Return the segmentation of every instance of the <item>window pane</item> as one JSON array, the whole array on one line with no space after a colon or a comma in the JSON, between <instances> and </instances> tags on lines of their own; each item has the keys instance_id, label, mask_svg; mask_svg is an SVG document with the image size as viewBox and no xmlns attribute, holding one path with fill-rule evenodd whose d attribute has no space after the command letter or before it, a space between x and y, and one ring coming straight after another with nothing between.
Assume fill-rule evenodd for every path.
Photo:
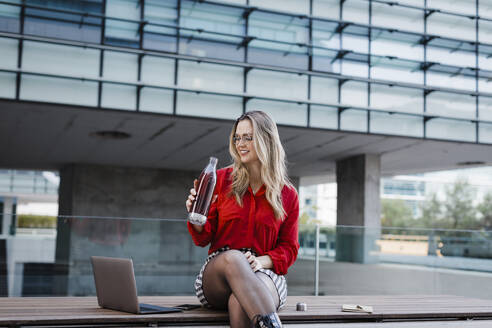
<instances>
[{"instance_id":1,"label":"window pane","mask_svg":"<svg viewBox=\"0 0 492 328\"><path fill-rule=\"evenodd\" d=\"M317 48L313 48L313 70L315 70L340 73L340 60L334 60L340 48L340 34L335 32L337 25L336 23L313 20L313 32L312 30L313 45ZM321 49L317 47L327 48L329 49Z\"/></svg>"},{"instance_id":2,"label":"window pane","mask_svg":"<svg viewBox=\"0 0 492 328\"><path fill-rule=\"evenodd\" d=\"M335 19L339 20L339 7L340 1L338 0L313 0L312 4L313 12L313 16L318 17L328 18Z\"/></svg>"},{"instance_id":3,"label":"window pane","mask_svg":"<svg viewBox=\"0 0 492 328\"><path fill-rule=\"evenodd\" d=\"M16 69L17 67L18 42L18 40L6 38L0 38L0 68L11 69Z\"/></svg>"},{"instance_id":4,"label":"window pane","mask_svg":"<svg viewBox=\"0 0 492 328\"><path fill-rule=\"evenodd\" d=\"M178 85L182 87L217 91L221 92L242 93L243 91L243 68L239 67L234 67L223 65L212 64L187 61L181 60L183 61L179 61L178 72Z\"/></svg>"},{"instance_id":5,"label":"window pane","mask_svg":"<svg viewBox=\"0 0 492 328\"><path fill-rule=\"evenodd\" d=\"M371 44L371 50L372 54L384 56L390 56L420 61L423 61L424 48L420 45L417 45L413 43L390 39L380 36L382 37L373 37L373 40Z\"/></svg>"},{"instance_id":6,"label":"window pane","mask_svg":"<svg viewBox=\"0 0 492 328\"><path fill-rule=\"evenodd\" d=\"M418 32L419 33L423 33L424 29L423 11L399 6L376 3L372 3L372 23L377 26L385 27L395 29Z\"/></svg>"},{"instance_id":7,"label":"window pane","mask_svg":"<svg viewBox=\"0 0 492 328\"><path fill-rule=\"evenodd\" d=\"M297 43L304 44L308 42L308 34L307 19L303 19L284 15L277 15L259 12L255 12L250 16L249 27L249 34L256 37L261 38L292 43L294 44L284 44L258 40L254 40L249 44L248 51L248 61L254 63L258 63L270 65L276 65L303 69L307 69L308 60L307 51L307 47L297 45Z\"/></svg>"},{"instance_id":8,"label":"window pane","mask_svg":"<svg viewBox=\"0 0 492 328\"><path fill-rule=\"evenodd\" d=\"M341 86L341 99L340 103L348 105L351 105L363 107L367 107L368 103L367 87L367 83L364 82L348 81Z\"/></svg>"},{"instance_id":9,"label":"window pane","mask_svg":"<svg viewBox=\"0 0 492 328\"><path fill-rule=\"evenodd\" d=\"M444 139L451 140L457 140L473 142L476 140L475 124L467 121L466 122L460 121L441 119L435 119L429 120L426 124L426 134L428 138Z\"/></svg>"},{"instance_id":10,"label":"window pane","mask_svg":"<svg viewBox=\"0 0 492 328\"><path fill-rule=\"evenodd\" d=\"M467 95L463 95L450 93L438 92L433 92L427 95L427 113L442 116L458 117L463 118L468 118L473 119L476 115L475 111L476 107L475 99L477 98Z\"/></svg>"},{"instance_id":11,"label":"window pane","mask_svg":"<svg viewBox=\"0 0 492 328\"><path fill-rule=\"evenodd\" d=\"M399 0L398 3L400 4L404 4L413 6L423 8L424 6L424 1L426 0ZM390 3L394 3L394 1L392 0L382 0L382 1Z\"/></svg>"},{"instance_id":12,"label":"window pane","mask_svg":"<svg viewBox=\"0 0 492 328\"><path fill-rule=\"evenodd\" d=\"M485 92L492 93L492 81L481 79L479 79L479 91L481 92Z\"/></svg>"},{"instance_id":13,"label":"window pane","mask_svg":"<svg viewBox=\"0 0 492 328\"><path fill-rule=\"evenodd\" d=\"M140 8L139 0L106 0L106 15L110 17L114 17L132 20L140 20L140 10L135 10Z\"/></svg>"},{"instance_id":14,"label":"window pane","mask_svg":"<svg viewBox=\"0 0 492 328\"><path fill-rule=\"evenodd\" d=\"M378 79L401 82L414 83L419 84L423 84L423 72L419 68L418 63L412 63L399 60L389 59L378 57L372 57L371 78L374 79Z\"/></svg>"},{"instance_id":15,"label":"window pane","mask_svg":"<svg viewBox=\"0 0 492 328\"><path fill-rule=\"evenodd\" d=\"M369 44L368 35L358 35L342 34L342 41L343 49L361 53L368 53Z\"/></svg>"},{"instance_id":16,"label":"window pane","mask_svg":"<svg viewBox=\"0 0 492 328\"><path fill-rule=\"evenodd\" d=\"M244 47L239 47L243 39L241 36L245 33L244 20L242 17L242 10L238 8L227 7L204 3L200 3L189 1L182 2L180 22L181 26L194 29L200 29L204 31L198 32L183 29L179 31L181 35L179 52L196 56L203 56L241 61L244 61ZM230 34L239 36L231 36L215 34L209 32L216 32Z\"/></svg>"},{"instance_id":17,"label":"window pane","mask_svg":"<svg viewBox=\"0 0 492 328\"><path fill-rule=\"evenodd\" d=\"M492 44L492 22L489 21L479 20L479 42Z\"/></svg>"},{"instance_id":18,"label":"window pane","mask_svg":"<svg viewBox=\"0 0 492 328\"><path fill-rule=\"evenodd\" d=\"M341 60L335 60L338 51L333 51L318 49L314 48L313 51L313 70L316 71L339 73L341 72Z\"/></svg>"},{"instance_id":19,"label":"window pane","mask_svg":"<svg viewBox=\"0 0 492 328\"><path fill-rule=\"evenodd\" d=\"M293 12L297 14L304 14L309 15L309 6L310 0L282 0L281 10L284 11ZM278 0L250 0L249 3L250 6L256 6L262 8L268 8L276 10L279 10L279 4Z\"/></svg>"},{"instance_id":20,"label":"window pane","mask_svg":"<svg viewBox=\"0 0 492 328\"><path fill-rule=\"evenodd\" d=\"M245 21L242 15L244 10L237 8L229 7L191 1L184 1L181 5L180 26L183 27L193 29L201 29L205 32L215 32L240 36L245 35ZM207 34L206 38L210 40L225 41L229 40L230 37L217 34ZM188 36L190 32L186 30L180 30L181 35ZM200 38L201 34L196 36Z\"/></svg>"},{"instance_id":21,"label":"window pane","mask_svg":"<svg viewBox=\"0 0 492 328\"><path fill-rule=\"evenodd\" d=\"M87 42L99 43L101 38L101 27L102 21L100 18L59 12L50 11L49 8L80 12L97 13L102 13L102 1L76 1L74 0L62 1L27 0L26 4L48 8L42 9L26 8L25 15L24 32L28 34L52 37Z\"/></svg>"},{"instance_id":22,"label":"window pane","mask_svg":"<svg viewBox=\"0 0 492 328\"><path fill-rule=\"evenodd\" d=\"M367 111L346 109L341 113L340 122L340 129L350 131L354 131L367 132Z\"/></svg>"},{"instance_id":23,"label":"window pane","mask_svg":"<svg viewBox=\"0 0 492 328\"><path fill-rule=\"evenodd\" d=\"M310 110L310 127L322 128L333 129L338 129L338 112L337 108L322 106L311 105Z\"/></svg>"},{"instance_id":24,"label":"window pane","mask_svg":"<svg viewBox=\"0 0 492 328\"><path fill-rule=\"evenodd\" d=\"M295 74L277 72L254 69L248 73L247 80L247 93L253 95L268 97L274 97L301 100L307 100L307 76Z\"/></svg>"},{"instance_id":25,"label":"window pane","mask_svg":"<svg viewBox=\"0 0 492 328\"><path fill-rule=\"evenodd\" d=\"M171 29L171 28L155 26L151 25L147 25L144 29L144 33L143 48L146 49L156 50L170 52L177 52L177 47L176 36L173 34L176 33L176 29Z\"/></svg>"},{"instance_id":26,"label":"window pane","mask_svg":"<svg viewBox=\"0 0 492 328\"><path fill-rule=\"evenodd\" d=\"M138 60L138 56L137 55L119 52L109 51L105 51L104 56L103 75L105 79L117 80L122 81L137 81Z\"/></svg>"},{"instance_id":27,"label":"window pane","mask_svg":"<svg viewBox=\"0 0 492 328\"><path fill-rule=\"evenodd\" d=\"M265 112L272 116L272 117L277 124L281 124L301 126L307 126L307 105L303 104L298 104L282 102L270 101L255 99L251 99L247 104L246 111L260 110Z\"/></svg>"},{"instance_id":28,"label":"window pane","mask_svg":"<svg viewBox=\"0 0 492 328\"><path fill-rule=\"evenodd\" d=\"M97 106L98 83L96 82L81 81L61 78L53 78L34 76L23 74L21 80L20 99L26 100L52 102L78 105Z\"/></svg>"},{"instance_id":29,"label":"window pane","mask_svg":"<svg viewBox=\"0 0 492 328\"><path fill-rule=\"evenodd\" d=\"M394 114L374 112L371 112L370 121L370 128L372 133L378 133L396 135L400 135L416 137L423 137L423 121L422 117L410 116L411 115Z\"/></svg>"},{"instance_id":30,"label":"window pane","mask_svg":"<svg viewBox=\"0 0 492 328\"><path fill-rule=\"evenodd\" d=\"M106 44L125 47L139 48L139 41L138 24L134 23L123 22L109 19L106 19L105 38L104 43Z\"/></svg>"},{"instance_id":31,"label":"window pane","mask_svg":"<svg viewBox=\"0 0 492 328\"><path fill-rule=\"evenodd\" d=\"M420 113L423 113L423 91L418 89L405 88L394 86L392 87L387 85L373 84L371 86L371 97L370 101L371 107L392 111L396 111Z\"/></svg>"},{"instance_id":32,"label":"window pane","mask_svg":"<svg viewBox=\"0 0 492 328\"><path fill-rule=\"evenodd\" d=\"M487 92L492 93L492 46L488 45L480 44L479 47L479 54L478 58L480 71L479 72L478 90L481 92Z\"/></svg>"},{"instance_id":33,"label":"window pane","mask_svg":"<svg viewBox=\"0 0 492 328\"><path fill-rule=\"evenodd\" d=\"M144 26L143 45L144 49L152 49L171 52L176 52L176 37L177 29L175 28L157 26L152 24L159 24L176 26L177 18L177 5L176 0L168 1L150 0L146 0L144 10L144 19L150 23Z\"/></svg>"},{"instance_id":34,"label":"window pane","mask_svg":"<svg viewBox=\"0 0 492 328\"><path fill-rule=\"evenodd\" d=\"M188 38L180 37L179 50L180 53L194 56L215 58L238 61L244 61L244 48L238 48L242 38L230 38L230 42L218 41L210 41L189 37Z\"/></svg>"},{"instance_id":35,"label":"window pane","mask_svg":"<svg viewBox=\"0 0 492 328\"><path fill-rule=\"evenodd\" d=\"M368 64L366 63L355 62L355 61L344 60L342 61L341 62L341 74L345 75L363 77L363 78L367 78L369 69L368 68Z\"/></svg>"},{"instance_id":36,"label":"window pane","mask_svg":"<svg viewBox=\"0 0 492 328\"><path fill-rule=\"evenodd\" d=\"M136 110L136 87L132 86L121 85L109 83L103 83L101 105L102 107L118 109L131 110Z\"/></svg>"},{"instance_id":37,"label":"window pane","mask_svg":"<svg viewBox=\"0 0 492 328\"><path fill-rule=\"evenodd\" d=\"M369 1L352 0L348 0L343 3L342 12L342 16L341 18L345 21L350 21L365 24L369 24L369 13L368 15Z\"/></svg>"},{"instance_id":38,"label":"window pane","mask_svg":"<svg viewBox=\"0 0 492 328\"><path fill-rule=\"evenodd\" d=\"M431 86L435 86L447 88L451 88L464 90L469 91L475 91L475 79L463 76L457 75L436 73L431 71L427 71L427 85Z\"/></svg>"},{"instance_id":39,"label":"window pane","mask_svg":"<svg viewBox=\"0 0 492 328\"><path fill-rule=\"evenodd\" d=\"M105 34L105 43L107 44L131 47L139 47L139 23L128 22L111 19L106 19ZM139 0L107 0L106 5L106 14L108 17L112 17L132 20L136 21L140 21L140 10L136 10L140 7Z\"/></svg>"},{"instance_id":40,"label":"window pane","mask_svg":"<svg viewBox=\"0 0 492 328\"><path fill-rule=\"evenodd\" d=\"M475 29L475 21L465 17L461 17L437 13L434 13L428 17L427 22L427 32L430 34L435 34L447 37L475 41L476 32Z\"/></svg>"},{"instance_id":41,"label":"window pane","mask_svg":"<svg viewBox=\"0 0 492 328\"><path fill-rule=\"evenodd\" d=\"M427 49L427 61L432 62L441 63L455 66L466 67L475 67L475 62L476 58L474 53L470 52L462 51L455 51L453 50L429 46Z\"/></svg>"},{"instance_id":42,"label":"window pane","mask_svg":"<svg viewBox=\"0 0 492 328\"><path fill-rule=\"evenodd\" d=\"M461 0L457 1L441 0L427 0L427 8L440 9L461 14L474 16L476 13L476 0Z\"/></svg>"},{"instance_id":43,"label":"window pane","mask_svg":"<svg viewBox=\"0 0 492 328\"><path fill-rule=\"evenodd\" d=\"M246 5L247 4L247 0L221 0L220 2L226 3L230 3L242 5Z\"/></svg>"},{"instance_id":44,"label":"window pane","mask_svg":"<svg viewBox=\"0 0 492 328\"><path fill-rule=\"evenodd\" d=\"M17 6L10 5L4 4L0 4L0 31L13 32L19 32L20 30L19 18L21 9L21 7ZM21 3L21 0L9 1L15 3Z\"/></svg>"},{"instance_id":45,"label":"window pane","mask_svg":"<svg viewBox=\"0 0 492 328\"><path fill-rule=\"evenodd\" d=\"M141 77L141 81L148 84L161 85L167 86L174 85L174 80L175 60L173 59L151 56L145 56L142 58Z\"/></svg>"},{"instance_id":46,"label":"window pane","mask_svg":"<svg viewBox=\"0 0 492 328\"><path fill-rule=\"evenodd\" d=\"M315 20L313 20L312 35L313 45L320 47L333 49L338 50L340 47L340 34L335 32L338 24L334 22L330 22Z\"/></svg>"},{"instance_id":47,"label":"window pane","mask_svg":"<svg viewBox=\"0 0 492 328\"><path fill-rule=\"evenodd\" d=\"M488 97L479 97L479 119L484 120L492 121L492 98Z\"/></svg>"},{"instance_id":48,"label":"window pane","mask_svg":"<svg viewBox=\"0 0 492 328\"><path fill-rule=\"evenodd\" d=\"M492 124L483 123L479 123L479 142L484 143L492 143Z\"/></svg>"},{"instance_id":49,"label":"window pane","mask_svg":"<svg viewBox=\"0 0 492 328\"><path fill-rule=\"evenodd\" d=\"M338 80L333 79L324 78L313 76L311 78L311 100L315 102L336 103L338 102Z\"/></svg>"},{"instance_id":50,"label":"window pane","mask_svg":"<svg viewBox=\"0 0 492 328\"><path fill-rule=\"evenodd\" d=\"M10 73L0 72L0 97L3 98L15 98L16 92L16 74L12 73Z\"/></svg>"},{"instance_id":51,"label":"window pane","mask_svg":"<svg viewBox=\"0 0 492 328\"><path fill-rule=\"evenodd\" d=\"M486 18L492 18L492 2L491 4L490 0L480 0L479 3L479 16Z\"/></svg>"},{"instance_id":52,"label":"window pane","mask_svg":"<svg viewBox=\"0 0 492 328\"><path fill-rule=\"evenodd\" d=\"M492 46L486 46L480 45L479 48L479 68L482 69L492 71Z\"/></svg>"},{"instance_id":53,"label":"window pane","mask_svg":"<svg viewBox=\"0 0 492 328\"><path fill-rule=\"evenodd\" d=\"M185 115L217 118L226 119L235 119L242 114L242 97L230 97L199 93L201 94L179 91L177 98L177 114L181 115Z\"/></svg>"},{"instance_id":54,"label":"window pane","mask_svg":"<svg viewBox=\"0 0 492 328\"><path fill-rule=\"evenodd\" d=\"M24 41L23 52L22 67L24 70L71 76L95 78L99 76L99 69L100 51L95 49L68 46L28 41Z\"/></svg>"},{"instance_id":55,"label":"window pane","mask_svg":"<svg viewBox=\"0 0 492 328\"><path fill-rule=\"evenodd\" d=\"M139 109L142 111L154 112L163 113L173 113L174 90L166 90L147 87L141 88L140 101L140 105Z\"/></svg>"}]
</instances>

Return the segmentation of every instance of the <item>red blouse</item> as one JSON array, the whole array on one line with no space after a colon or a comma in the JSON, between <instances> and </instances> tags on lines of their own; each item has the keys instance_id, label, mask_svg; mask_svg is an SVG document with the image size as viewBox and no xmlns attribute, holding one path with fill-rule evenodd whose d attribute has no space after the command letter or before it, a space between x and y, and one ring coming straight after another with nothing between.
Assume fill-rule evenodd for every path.
<instances>
[{"instance_id":1,"label":"red blouse","mask_svg":"<svg viewBox=\"0 0 492 328\"><path fill-rule=\"evenodd\" d=\"M188 229L195 244L199 246L204 247L210 243L209 254L227 245L232 249L250 248L254 250L258 256L269 255L273 263L273 271L283 276L296 259L299 247L298 238L298 222L299 210L298 195L294 188L283 186L281 198L286 215L283 221L276 219L272 208L266 198L264 185L254 195L250 186L243 197L243 207L239 206L233 196L229 196L232 182L232 166L217 171L217 181L214 194L218 194L217 200L211 204L207 220L201 233L194 230L192 224L188 221Z\"/></svg>"}]
</instances>

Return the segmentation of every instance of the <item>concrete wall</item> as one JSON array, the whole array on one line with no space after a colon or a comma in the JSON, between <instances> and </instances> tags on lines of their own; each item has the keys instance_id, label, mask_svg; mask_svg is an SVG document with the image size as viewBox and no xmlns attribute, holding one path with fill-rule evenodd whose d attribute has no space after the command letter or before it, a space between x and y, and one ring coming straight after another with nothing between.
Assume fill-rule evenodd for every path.
<instances>
[{"instance_id":1,"label":"concrete wall","mask_svg":"<svg viewBox=\"0 0 492 328\"><path fill-rule=\"evenodd\" d=\"M94 294L94 286L89 256L96 255L133 258L139 295L151 295L155 293L179 294L192 293L194 279L206 255L207 249L197 247L193 244L186 227L186 210L184 204L193 180L197 176L196 172L162 170L138 168L111 167L90 165L70 165L61 170L60 197L60 215L83 216L75 219L63 219L59 221L56 251L56 264L59 270L64 267L68 272L68 279L59 282L55 288L57 294L68 295L83 295ZM92 216L129 218L124 220L118 220L103 218L91 218Z\"/></svg>"}]
</instances>

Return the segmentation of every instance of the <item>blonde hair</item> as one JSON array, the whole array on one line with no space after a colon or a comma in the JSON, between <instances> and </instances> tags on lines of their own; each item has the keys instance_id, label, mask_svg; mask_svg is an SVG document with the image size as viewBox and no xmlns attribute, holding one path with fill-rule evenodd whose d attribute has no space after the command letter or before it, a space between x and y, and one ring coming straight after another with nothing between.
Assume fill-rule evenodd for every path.
<instances>
[{"instance_id":1,"label":"blonde hair","mask_svg":"<svg viewBox=\"0 0 492 328\"><path fill-rule=\"evenodd\" d=\"M247 190L249 185L249 173L246 167L242 162L233 139L239 122L246 119L250 120L253 127L253 141L261 166L261 181L265 184L267 200L272 207L276 218L283 220L285 213L282 202L281 195L282 190L285 185L293 187L287 175L285 152L281 143L276 124L269 115L261 111L252 111L244 114L237 119L231 131L229 143L229 151L233 159L233 165L231 195L233 195L240 206L242 206L242 198Z\"/></svg>"}]
</instances>

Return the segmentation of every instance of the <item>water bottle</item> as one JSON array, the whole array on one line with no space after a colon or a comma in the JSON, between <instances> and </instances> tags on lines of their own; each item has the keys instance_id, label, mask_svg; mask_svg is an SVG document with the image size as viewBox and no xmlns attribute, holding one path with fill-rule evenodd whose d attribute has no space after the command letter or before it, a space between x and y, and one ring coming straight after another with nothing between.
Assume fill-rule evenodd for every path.
<instances>
[{"instance_id":1,"label":"water bottle","mask_svg":"<svg viewBox=\"0 0 492 328\"><path fill-rule=\"evenodd\" d=\"M218 160L214 157L210 157L210 160L208 164L201 173L198 180L197 193L191 207L191 210L188 216L188 220L193 224L201 226L206 223L211 201L216 183L216 167Z\"/></svg>"}]
</instances>

